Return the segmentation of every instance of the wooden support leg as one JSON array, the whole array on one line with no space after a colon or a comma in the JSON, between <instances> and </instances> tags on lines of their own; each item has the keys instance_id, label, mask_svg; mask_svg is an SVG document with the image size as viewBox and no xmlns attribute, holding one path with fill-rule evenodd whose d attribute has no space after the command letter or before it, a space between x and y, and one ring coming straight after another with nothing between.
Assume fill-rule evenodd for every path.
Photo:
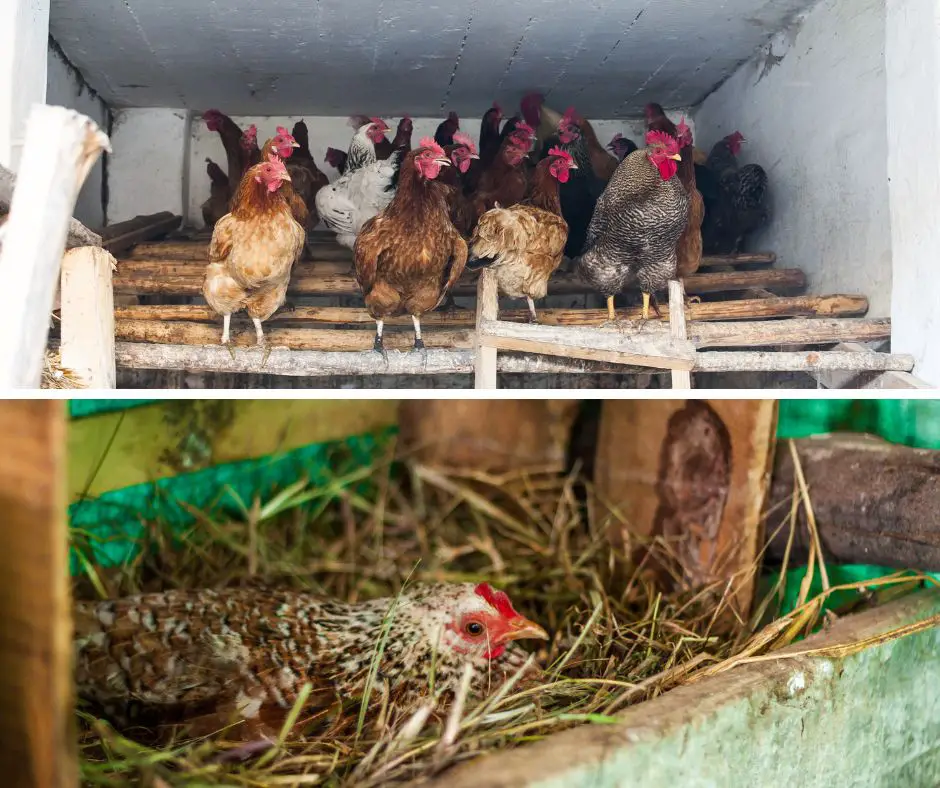
<instances>
[{"instance_id":1,"label":"wooden support leg","mask_svg":"<svg viewBox=\"0 0 940 788\"><path fill-rule=\"evenodd\" d=\"M113 389L116 385L114 342L115 333L112 274L117 264L110 253L98 247L80 247L68 251L63 258L61 281L61 348L62 366L72 371L87 388Z\"/></svg>"},{"instance_id":2,"label":"wooden support leg","mask_svg":"<svg viewBox=\"0 0 940 788\"><path fill-rule=\"evenodd\" d=\"M687 340L687 331L684 307L684 290L681 281L671 280L668 285L669 297L669 315L671 335L673 340ZM672 389L691 389L691 372L687 370L672 370Z\"/></svg>"},{"instance_id":3,"label":"wooden support leg","mask_svg":"<svg viewBox=\"0 0 940 788\"><path fill-rule=\"evenodd\" d=\"M477 299L477 314L474 367L475 377L475 389L495 389L497 385L497 351L495 347L487 347L482 344L482 336L481 323L486 320L496 320L498 316L498 291L495 275L488 269L484 269L479 277Z\"/></svg>"}]
</instances>

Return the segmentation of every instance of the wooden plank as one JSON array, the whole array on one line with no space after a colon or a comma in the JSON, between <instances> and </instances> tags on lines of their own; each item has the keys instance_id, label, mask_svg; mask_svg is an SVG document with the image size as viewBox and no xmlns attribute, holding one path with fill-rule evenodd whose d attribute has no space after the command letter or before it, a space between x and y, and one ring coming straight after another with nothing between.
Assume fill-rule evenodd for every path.
<instances>
[{"instance_id":1,"label":"wooden plank","mask_svg":"<svg viewBox=\"0 0 940 788\"><path fill-rule=\"evenodd\" d=\"M685 297L682 282L678 280L671 280L668 285L669 291L669 326L672 340L683 342L688 339L685 314ZM671 374L672 388L688 390L692 388L690 371L685 370L673 370Z\"/></svg>"},{"instance_id":2,"label":"wooden plank","mask_svg":"<svg viewBox=\"0 0 940 788\"><path fill-rule=\"evenodd\" d=\"M477 329L477 334L482 345L498 349L558 356L610 363L617 363L661 369L689 370L694 367L695 347L688 341L677 341L660 331L619 331L615 329L564 327L511 323L494 320L482 320Z\"/></svg>"},{"instance_id":3,"label":"wooden plank","mask_svg":"<svg viewBox=\"0 0 940 788\"><path fill-rule=\"evenodd\" d=\"M926 591L838 620L821 632L760 659L676 688L627 709L611 724L583 724L524 745L465 761L425 784L429 788L559 788L620 788L631 786L725 786L731 788L759 786L935 786L938 778L937 743L940 739L940 694L927 689L940 683L940 630L929 624L940 611L940 592ZM922 624L901 640L891 636L900 628ZM802 742L799 757L793 757L793 742Z\"/></svg>"},{"instance_id":4,"label":"wooden plank","mask_svg":"<svg viewBox=\"0 0 940 788\"><path fill-rule=\"evenodd\" d=\"M116 264L110 253L99 247L83 247L68 251L62 260L61 289L61 352L62 366L72 371L86 388L114 389L116 385L116 370L114 356L115 329L112 272Z\"/></svg>"},{"instance_id":5,"label":"wooden plank","mask_svg":"<svg viewBox=\"0 0 940 788\"><path fill-rule=\"evenodd\" d=\"M703 255L699 269L705 268L715 268L728 267L733 268L741 266L773 265L776 261L776 254L772 252L754 252L725 255Z\"/></svg>"},{"instance_id":6,"label":"wooden plank","mask_svg":"<svg viewBox=\"0 0 940 788\"><path fill-rule=\"evenodd\" d=\"M184 241L139 244L133 247L128 254L127 262L134 264L128 268L133 271L143 270L143 262L158 270L161 263L170 264L188 263L205 265L208 258L208 244L194 244ZM352 265L352 254L350 250L336 245L323 245L311 244L314 264L325 262L347 262L350 269Z\"/></svg>"},{"instance_id":7,"label":"wooden plank","mask_svg":"<svg viewBox=\"0 0 940 788\"><path fill-rule=\"evenodd\" d=\"M784 298L693 303L686 308L692 321L730 321L785 317L848 317L864 315L868 309L868 299L858 295L832 295L828 296L800 296ZM114 312L117 319L133 319L217 321L219 316L205 304L155 305L121 307ZM272 321L308 322L327 324L375 324L364 308L297 306L294 311L283 311L272 317ZM541 309L538 320L544 325L600 325L608 319L606 309ZM475 325L475 311L458 309L453 312L439 310L422 316L422 325L445 327L471 327ZM508 310L502 309L500 319L512 322L526 322L529 316L528 309ZM633 320L641 318L641 308L617 310L622 319ZM411 325L411 318L407 317L387 319L386 325ZM773 325L783 328L794 323L777 321ZM689 330L695 331L694 322Z\"/></svg>"},{"instance_id":8,"label":"wooden plank","mask_svg":"<svg viewBox=\"0 0 940 788\"><path fill-rule=\"evenodd\" d=\"M399 411L399 445L405 457L420 464L437 468L469 470L499 473L530 468L562 473L566 470L567 453L571 429L580 406L577 400L532 399L522 400L409 400L401 403Z\"/></svg>"},{"instance_id":9,"label":"wooden plank","mask_svg":"<svg viewBox=\"0 0 940 788\"><path fill-rule=\"evenodd\" d=\"M203 277L209 260L181 259L139 260L135 257L129 258L122 258L118 263L121 275L134 278L176 276L187 277ZM351 260L318 260L314 263L306 263L310 265L315 265L318 274L349 274L352 270L352 264Z\"/></svg>"},{"instance_id":10,"label":"wooden plank","mask_svg":"<svg viewBox=\"0 0 940 788\"><path fill-rule=\"evenodd\" d=\"M683 588L700 588L717 583L720 595L728 581L732 581L734 609L746 619L752 603L758 551L762 545L761 518L766 497L776 424L776 402L771 400L616 400L604 402L598 433L594 479L599 499L613 515L610 535L613 542L641 559L644 541L657 535L669 539L680 562L676 573ZM662 573L660 582L667 582L668 573Z\"/></svg>"},{"instance_id":11,"label":"wooden plank","mask_svg":"<svg viewBox=\"0 0 940 788\"><path fill-rule=\"evenodd\" d=\"M138 242L161 236L178 228L182 220L181 216L175 215L170 212L161 212L156 214L146 215L141 215L129 220L109 226L102 230L103 247L115 255L128 249Z\"/></svg>"},{"instance_id":12,"label":"wooden plank","mask_svg":"<svg viewBox=\"0 0 940 788\"><path fill-rule=\"evenodd\" d=\"M103 150L111 148L108 138L90 119L73 110L37 104L30 113L25 133L26 142L0 254L0 334L5 338L0 350L0 389L21 388L39 389L49 330L50 316L60 278L61 264L76 197L88 173Z\"/></svg>"},{"instance_id":13,"label":"wooden plank","mask_svg":"<svg viewBox=\"0 0 940 788\"><path fill-rule=\"evenodd\" d=\"M484 342L484 324L498 319L498 287L495 274L488 269L484 269L478 281L476 323L474 335L475 347L475 356L474 365L476 389L497 389L497 348Z\"/></svg>"},{"instance_id":14,"label":"wooden plank","mask_svg":"<svg viewBox=\"0 0 940 788\"><path fill-rule=\"evenodd\" d=\"M398 401L385 399L365 400L199 400L163 402L120 412L102 414L72 421L69 425L68 501L73 502L85 495L95 496L113 490L219 464L255 458L374 431L397 423ZM206 443L205 450L196 455L187 455L179 450L193 433Z\"/></svg>"},{"instance_id":15,"label":"wooden plank","mask_svg":"<svg viewBox=\"0 0 940 788\"><path fill-rule=\"evenodd\" d=\"M72 635L68 556L68 537L64 496L65 460L65 403L52 401L6 401L0 401L0 428L6 449L0 457L0 509L3 513L3 548L0 552L0 768L4 785L26 788L70 788L79 784L75 759L74 700L72 693Z\"/></svg>"},{"instance_id":16,"label":"wooden plank","mask_svg":"<svg viewBox=\"0 0 940 788\"><path fill-rule=\"evenodd\" d=\"M769 269L767 270L697 273L686 278L685 284L688 294L728 292L757 288L791 291L806 288L805 274L800 269ZM151 293L197 295L201 292L203 272L196 267L186 275L174 275L150 274L134 277L132 265L127 271L121 270L115 282L116 292L135 294ZM300 262L294 268L289 293L297 295L354 295L360 292L352 274L321 273L316 270L316 263ZM556 274L549 285L549 294L581 294L593 291L574 274ZM453 291L455 295L474 295L477 283L466 274Z\"/></svg>"},{"instance_id":17,"label":"wooden plank","mask_svg":"<svg viewBox=\"0 0 940 788\"><path fill-rule=\"evenodd\" d=\"M910 355L867 352L813 351L798 352L754 351L703 351L695 356L695 371L714 372L749 371L816 371L827 370L888 371L910 372L914 365L914 358Z\"/></svg>"},{"instance_id":18,"label":"wooden plank","mask_svg":"<svg viewBox=\"0 0 940 788\"><path fill-rule=\"evenodd\" d=\"M933 389L934 387L909 372L863 373L856 371L830 370L814 375L817 381L826 388L833 389L875 389L879 390L918 389ZM854 342L847 341L837 346L837 350L848 352L870 352L870 348ZM861 339L845 337L845 339Z\"/></svg>"},{"instance_id":19,"label":"wooden plank","mask_svg":"<svg viewBox=\"0 0 940 788\"><path fill-rule=\"evenodd\" d=\"M940 572L940 452L913 448L888 442L874 436L850 434L835 434L794 441L810 494L819 534L827 558L840 563L869 564L930 572ZM768 525L775 529L789 508L794 486L794 469L789 445L782 443L777 452L768 509L773 513ZM808 553L808 531L802 506L793 540L791 560L804 561ZM789 528L782 528L768 544L768 556L773 560L782 560L789 534Z\"/></svg>"},{"instance_id":20,"label":"wooden plank","mask_svg":"<svg viewBox=\"0 0 940 788\"><path fill-rule=\"evenodd\" d=\"M220 344L221 322L216 326L203 323L118 320L115 325L115 336L119 341L202 346ZM374 332L363 329L275 328L265 330L268 346L300 350L339 351L353 352L368 350L373 348ZM422 332L425 345L435 348L469 348L474 344L471 330L433 330ZM253 326L237 321L232 328L232 345L238 347L251 347L257 344ZM413 347L413 333L404 331L388 331L383 337L387 348L405 350Z\"/></svg>"}]
</instances>

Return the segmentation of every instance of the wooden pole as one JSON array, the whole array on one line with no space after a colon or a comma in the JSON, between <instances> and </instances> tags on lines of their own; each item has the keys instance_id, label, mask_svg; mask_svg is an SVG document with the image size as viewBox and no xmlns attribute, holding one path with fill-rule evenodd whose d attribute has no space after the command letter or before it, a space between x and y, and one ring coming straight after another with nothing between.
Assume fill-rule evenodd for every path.
<instances>
[{"instance_id":1,"label":"wooden pole","mask_svg":"<svg viewBox=\"0 0 940 788\"><path fill-rule=\"evenodd\" d=\"M70 788L78 785L75 758L74 702L72 694L72 638L68 540L65 505L65 403L52 401L0 401L0 428L6 450L0 454L0 509L3 521L3 548L0 552L0 772L3 784L12 788Z\"/></svg>"},{"instance_id":2,"label":"wooden pole","mask_svg":"<svg viewBox=\"0 0 940 788\"><path fill-rule=\"evenodd\" d=\"M914 365L914 357L909 355L866 352L813 351L803 352L744 351L713 351L696 353L694 371L721 372L744 371L802 371L837 370L910 372Z\"/></svg>"},{"instance_id":3,"label":"wooden pole","mask_svg":"<svg viewBox=\"0 0 940 788\"><path fill-rule=\"evenodd\" d=\"M64 108L39 105L32 110L28 121L25 146L0 258L0 335L5 339L0 348L0 388L39 388L52 308L71 217L78 191L101 151L110 148L109 140L88 117Z\"/></svg>"},{"instance_id":4,"label":"wooden pole","mask_svg":"<svg viewBox=\"0 0 940 788\"><path fill-rule=\"evenodd\" d=\"M940 451L923 450L889 443L877 437L855 434L833 434L794 441L809 491L820 537L827 558L841 563L869 564L931 572L940 570ZM789 511L794 485L794 468L789 445L781 444L777 451L769 502L768 557L776 562L783 559L789 534L789 528L776 529ZM807 558L809 541L805 512L801 506L793 542L791 560L802 561Z\"/></svg>"},{"instance_id":5,"label":"wooden pole","mask_svg":"<svg viewBox=\"0 0 940 788\"><path fill-rule=\"evenodd\" d=\"M72 371L87 388L113 389L116 385L116 372L114 352L115 330L112 273L116 265L114 258L105 249L94 247L81 247L67 252L62 261L61 314L61 350L62 366Z\"/></svg>"},{"instance_id":6,"label":"wooden pole","mask_svg":"<svg viewBox=\"0 0 940 788\"><path fill-rule=\"evenodd\" d=\"M683 344L687 339L687 332L685 315L684 292L682 282L678 280L670 280L668 287L669 293L669 323L672 339ZM671 374L672 388L688 390L692 388L691 381L691 373L687 370L673 370Z\"/></svg>"},{"instance_id":7,"label":"wooden pole","mask_svg":"<svg viewBox=\"0 0 940 788\"><path fill-rule=\"evenodd\" d=\"M474 369L475 370L475 389L497 389L497 347L484 343L484 335L483 324L488 321L496 321L498 317L498 288L495 275L490 269L484 269L478 279Z\"/></svg>"}]
</instances>

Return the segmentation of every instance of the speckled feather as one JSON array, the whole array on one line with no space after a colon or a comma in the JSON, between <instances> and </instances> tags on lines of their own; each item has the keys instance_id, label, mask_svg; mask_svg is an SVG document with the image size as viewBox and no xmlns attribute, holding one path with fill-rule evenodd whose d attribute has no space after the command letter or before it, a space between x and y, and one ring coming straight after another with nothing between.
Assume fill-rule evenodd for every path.
<instances>
[{"instance_id":1,"label":"speckled feather","mask_svg":"<svg viewBox=\"0 0 940 788\"><path fill-rule=\"evenodd\" d=\"M104 602L78 602L75 611L76 685L80 696L109 710L111 717L124 724L132 717L198 721L206 734L230 722L244 721L247 736L268 729L291 708L306 683L314 685L307 712L313 712L362 695L372 660L394 600L386 598L352 604L295 591L264 588L237 588L226 590L169 591ZM485 657L483 648L468 653L452 647L458 638L451 623L461 615L501 615L497 606L483 598L472 584L429 584L410 587L399 599L390 620L388 638L376 680L378 686L386 682L399 708L405 710L427 695L433 661L435 690L445 697L457 688L466 661L474 666L471 688L474 695L487 695L523 666L527 655L512 642L494 658Z\"/></svg>"},{"instance_id":2,"label":"speckled feather","mask_svg":"<svg viewBox=\"0 0 940 788\"><path fill-rule=\"evenodd\" d=\"M640 149L627 156L618 168L598 202L588 231L584 254L579 258L579 273L585 281L605 296L615 295L635 279L643 292L653 293L665 287L669 279L675 276L677 267L676 247L687 221L689 197L675 175L664 182L648 156L648 149Z\"/></svg>"}]
</instances>

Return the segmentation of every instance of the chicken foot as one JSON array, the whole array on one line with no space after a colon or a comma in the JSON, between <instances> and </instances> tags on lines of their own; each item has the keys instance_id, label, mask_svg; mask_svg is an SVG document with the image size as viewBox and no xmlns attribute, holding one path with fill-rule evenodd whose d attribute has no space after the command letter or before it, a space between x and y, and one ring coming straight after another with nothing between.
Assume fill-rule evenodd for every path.
<instances>
[{"instance_id":1,"label":"chicken foot","mask_svg":"<svg viewBox=\"0 0 940 788\"><path fill-rule=\"evenodd\" d=\"M235 352L230 340L230 330L231 314L225 314L223 317L223 331L221 343L224 347L226 347L233 361L235 360Z\"/></svg>"},{"instance_id":2,"label":"chicken foot","mask_svg":"<svg viewBox=\"0 0 940 788\"><path fill-rule=\"evenodd\" d=\"M263 349L263 353L261 365L262 369L265 366L271 352L271 347L267 342L263 331L261 318L252 318L255 327L258 347Z\"/></svg>"},{"instance_id":3,"label":"chicken foot","mask_svg":"<svg viewBox=\"0 0 940 788\"><path fill-rule=\"evenodd\" d=\"M413 349L416 350L424 350L425 346L421 336L420 318L412 315L412 319L414 327L415 337Z\"/></svg>"},{"instance_id":4,"label":"chicken foot","mask_svg":"<svg viewBox=\"0 0 940 788\"><path fill-rule=\"evenodd\" d=\"M388 361L388 355L383 343L383 336L384 320L376 320L376 333L373 346L373 351L381 354L387 365Z\"/></svg>"},{"instance_id":5,"label":"chicken foot","mask_svg":"<svg viewBox=\"0 0 940 788\"><path fill-rule=\"evenodd\" d=\"M539 323L533 298L527 296L526 299L528 306L530 314L530 318L529 322L534 323Z\"/></svg>"}]
</instances>

